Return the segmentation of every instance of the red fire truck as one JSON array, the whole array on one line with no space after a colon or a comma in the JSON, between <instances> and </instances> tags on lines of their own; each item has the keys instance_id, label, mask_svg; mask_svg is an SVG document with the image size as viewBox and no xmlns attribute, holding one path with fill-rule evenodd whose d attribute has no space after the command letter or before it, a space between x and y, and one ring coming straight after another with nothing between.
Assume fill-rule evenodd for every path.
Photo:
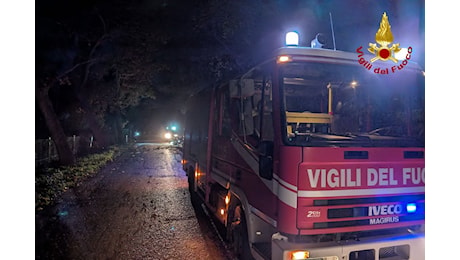
<instances>
[{"instance_id":1,"label":"red fire truck","mask_svg":"<svg viewBox=\"0 0 460 260\"><path fill-rule=\"evenodd\" d=\"M318 48L287 46L277 50L274 55L237 78L219 86L203 91L190 101L185 128L185 139L183 147L183 169L188 175L191 194L202 201L206 208L225 226L225 237L240 259L263 259L368 260L424 259L425 179L424 146L424 73L418 65L409 61L410 54L406 54L403 68L393 61L370 61L372 56L363 55L363 51L349 52Z\"/></svg>"}]
</instances>

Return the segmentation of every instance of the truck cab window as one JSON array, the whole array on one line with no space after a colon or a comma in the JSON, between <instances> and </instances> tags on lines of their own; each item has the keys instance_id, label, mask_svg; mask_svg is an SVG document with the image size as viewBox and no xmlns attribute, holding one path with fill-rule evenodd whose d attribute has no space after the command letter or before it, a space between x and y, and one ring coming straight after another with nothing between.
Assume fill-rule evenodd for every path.
<instances>
[{"instance_id":1,"label":"truck cab window","mask_svg":"<svg viewBox=\"0 0 460 260\"><path fill-rule=\"evenodd\" d=\"M418 83L422 75L406 70L399 73L382 76L374 73L370 73L355 64L331 64L318 62L306 64L296 63L286 64L280 71L281 76L280 81L285 121L284 123L286 142L293 145L320 146L338 145L345 146L393 146L424 146L424 137L420 133L418 125L424 125L423 118L423 90Z\"/></svg>"}]
</instances>

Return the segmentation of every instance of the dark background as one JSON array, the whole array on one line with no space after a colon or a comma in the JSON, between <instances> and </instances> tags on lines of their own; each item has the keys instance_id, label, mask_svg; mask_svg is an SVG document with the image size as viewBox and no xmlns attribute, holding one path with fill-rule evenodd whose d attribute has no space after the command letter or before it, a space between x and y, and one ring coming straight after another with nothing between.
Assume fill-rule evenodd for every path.
<instances>
[{"instance_id":1,"label":"dark background","mask_svg":"<svg viewBox=\"0 0 460 260\"><path fill-rule=\"evenodd\" d=\"M332 17L337 50L354 51L361 45L366 49L369 42L375 42L375 37L383 12L388 14L395 43L399 43L403 47L411 46L414 50L411 59L424 66L424 2L392 0L384 1L353 0L345 1L300 0L296 1L266 0L238 0L234 1L214 0L185 1L175 0L149 1L145 0L83 1L67 1L43 0L36 4L35 79L42 85L55 76L60 79L49 89L49 95L58 118L67 136L80 135L94 131L94 122L87 118L89 109L93 112L98 124L112 143L120 142L125 134L132 135L134 131L139 131L142 138L149 139L173 122L181 123L187 108L187 99L203 88L209 88L242 73L264 59L270 52L283 44L285 31L294 30L300 33L301 45L308 46L317 33L324 33L327 41L326 47L333 48L330 13ZM35 109L35 138L46 138L50 135L40 109Z\"/></svg>"}]
</instances>

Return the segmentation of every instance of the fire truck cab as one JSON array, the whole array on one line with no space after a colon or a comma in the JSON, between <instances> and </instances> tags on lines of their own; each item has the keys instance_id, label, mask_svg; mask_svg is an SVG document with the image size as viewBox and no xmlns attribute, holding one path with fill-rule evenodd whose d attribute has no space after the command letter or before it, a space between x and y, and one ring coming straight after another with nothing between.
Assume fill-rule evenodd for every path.
<instances>
[{"instance_id":1,"label":"fire truck cab","mask_svg":"<svg viewBox=\"0 0 460 260\"><path fill-rule=\"evenodd\" d=\"M369 260L424 259L425 179L424 146L424 73L417 64L406 61L403 69L391 71L395 64L390 61L376 61L364 67L360 59L369 60L373 57L356 53L317 48L291 46L278 49L274 55L237 78L226 83L203 91L190 100L183 145L183 169L188 175L191 195L202 200L206 207L225 227L227 240L240 259L260 259ZM375 72L376 68L390 71L386 76Z\"/></svg>"}]
</instances>

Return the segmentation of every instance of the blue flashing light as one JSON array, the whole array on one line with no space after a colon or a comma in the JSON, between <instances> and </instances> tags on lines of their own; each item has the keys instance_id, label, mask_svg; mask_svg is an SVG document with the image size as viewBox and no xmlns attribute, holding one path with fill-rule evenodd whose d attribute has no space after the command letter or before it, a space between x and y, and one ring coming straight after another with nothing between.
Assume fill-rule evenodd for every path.
<instances>
[{"instance_id":1,"label":"blue flashing light","mask_svg":"<svg viewBox=\"0 0 460 260\"><path fill-rule=\"evenodd\" d=\"M416 203L409 203L406 205L406 209L408 213L415 213L417 209L417 207Z\"/></svg>"},{"instance_id":2,"label":"blue flashing light","mask_svg":"<svg viewBox=\"0 0 460 260\"><path fill-rule=\"evenodd\" d=\"M299 36L297 32L288 32L286 35L286 42L285 42L287 46L298 46L299 44Z\"/></svg>"},{"instance_id":3,"label":"blue flashing light","mask_svg":"<svg viewBox=\"0 0 460 260\"><path fill-rule=\"evenodd\" d=\"M177 129L177 127L175 126L171 126L171 130L174 131L178 130Z\"/></svg>"},{"instance_id":4,"label":"blue flashing light","mask_svg":"<svg viewBox=\"0 0 460 260\"><path fill-rule=\"evenodd\" d=\"M136 137L140 136L140 132L136 131L134 134L135 138Z\"/></svg>"}]
</instances>

